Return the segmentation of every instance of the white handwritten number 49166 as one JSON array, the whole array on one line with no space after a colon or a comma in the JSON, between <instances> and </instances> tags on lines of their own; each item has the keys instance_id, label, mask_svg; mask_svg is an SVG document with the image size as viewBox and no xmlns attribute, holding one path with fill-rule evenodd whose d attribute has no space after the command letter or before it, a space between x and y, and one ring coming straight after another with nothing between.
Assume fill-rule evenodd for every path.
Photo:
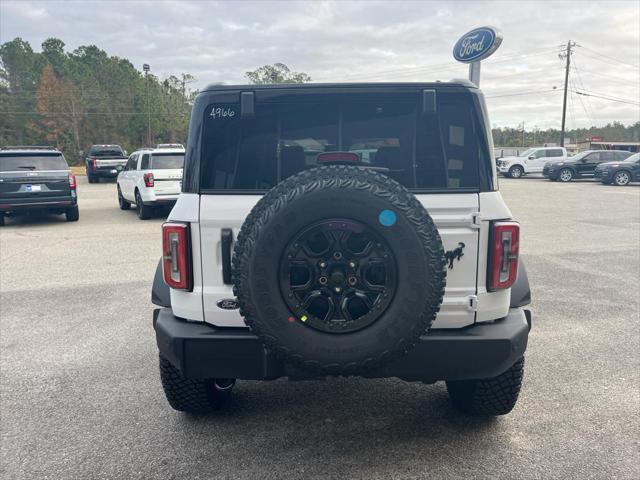
<instances>
[{"instance_id":1,"label":"white handwritten number 49166","mask_svg":"<svg viewBox=\"0 0 640 480\"><path fill-rule=\"evenodd\" d=\"M232 117L234 117L236 113L233 109L229 108L219 107L214 107L209 115L214 119Z\"/></svg>"}]
</instances>

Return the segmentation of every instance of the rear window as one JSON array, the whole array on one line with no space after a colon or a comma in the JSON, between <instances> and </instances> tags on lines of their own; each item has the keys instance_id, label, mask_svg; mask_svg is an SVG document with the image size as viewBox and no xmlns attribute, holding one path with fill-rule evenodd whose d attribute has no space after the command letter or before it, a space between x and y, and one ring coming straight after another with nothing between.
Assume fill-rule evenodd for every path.
<instances>
[{"instance_id":1,"label":"rear window","mask_svg":"<svg viewBox=\"0 0 640 480\"><path fill-rule=\"evenodd\" d=\"M202 141L201 190L228 191L266 191L279 181L303 170L319 166L318 155L327 152L351 152L357 154L362 164L383 168L386 174L412 190L449 189L478 189L482 187L481 177L487 178L489 174L482 174L480 165L489 165L488 145L470 93L437 92L437 115L422 115L422 95L417 93L282 96L276 101L255 103L255 117L243 120L240 115L240 105L236 103L212 104L205 111L204 131Z\"/></svg>"},{"instance_id":2,"label":"rear window","mask_svg":"<svg viewBox=\"0 0 640 480\"><path fill-rule=\"evenodd\" d=\"M124 156L123 150L118 146L105 146L103 147L92 147L90 153L91 156L101 157L112 156Z\"/></svg>"},{"instance_id":3,"label":"rear window","mask_svg":"<svg viewBox=\"0 0 640 480\"><path fill-rule=\"evenodd\" d=\"M182 169L184 164L184 154L153 154L151 157L151 162L150 169Z\"/></svg>"},{"instance_id":4,"label":"rear window","mask_svg":"<svg viewBox=\"0 0 640 480\"><path fill-rule=\"evenodd\" d=\"M59 152L55 154L0 154L0 171L6 172L13 171L41 171L64 170L68 170L69 168L64 158Z\"/></svg>"}]
</instances>

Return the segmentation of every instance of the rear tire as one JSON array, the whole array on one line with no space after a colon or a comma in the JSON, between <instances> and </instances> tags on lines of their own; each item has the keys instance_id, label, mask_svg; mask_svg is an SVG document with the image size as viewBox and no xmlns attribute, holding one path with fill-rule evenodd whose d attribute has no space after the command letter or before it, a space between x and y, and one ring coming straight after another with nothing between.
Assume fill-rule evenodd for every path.
<instances>
[{"instance_id":1,"label":"rear tire","mask_svg":"<svg viewBox=\"0 0 640 480\"><path fill-rule=\"evenodd\" d=\"M568 168L565 168L561 169L558 175L559 180L562 182L570 182L573 178L574 174L572 169Z\"/></svg>"},{"instance_id":2,"label":"rear tire","mask_svg":"<svg viewBox=\"0 0 640 480\"><path fill-rule=\"evenodd\" d=\"M79 220L79 210L78 205L74 207L70 208L65 211L66 221L69 222L74 222Z\"/></svg>"},{"instance_id":3,"label":"rear tire","mask_svg":"<svg viewBox=\"0 0 640 480\"><path fill-rule=\"evenodd\" d=\"M160 353L159 358L160 379L167 401L174 410L192 413L206 413L220 408L228 402L236 379L219 379L193 380L184 378L180 372Z\"/></svg>"},{"instance_id":4,"label":"rear tire","mask_svg":"<svg viewBox=\"0 0 640 480\"><path fill-rule=\"evenodd\" d=\"M137 189L135 193L136 203L136 208L139 219L144 220L149 219L151 215L151 207L144 205L142 199L138 190Z\"/></svg>"},{"instance_id":5,"label":"rear tire","mask_svg":"<svg viewBox=\"0 0 640 480\"><path fill-rule=\"evenodd\" d=\"M520 178L524 175L524 171L522 167L515 165L509 169L509 177L512 178Z\"/></svg>"},{"instance_id":6,"label":"rear tire","mask_svg":"<svg viewBox=\"0 0 640 480\"><path fill-rule=\"evenodd\" d=\"M449 395L454 406L463 413L481 416L494 416L507 414L514 408L520 392L524 371L524 357L521 357L516 363L503 373L493 378L485 379L446 382Z\"/></svg>"},{"instance_id":7,"label":"rear tire","mask_svg":"<svg viewBox=\"0 0 640 480\"><path fill-rule=\"evenodd\" d=\"M123 198L120 187L118 184L117 188L118 200L119 206L121 210L129 210L132 204Z\"/></svg>"}]
</instances>

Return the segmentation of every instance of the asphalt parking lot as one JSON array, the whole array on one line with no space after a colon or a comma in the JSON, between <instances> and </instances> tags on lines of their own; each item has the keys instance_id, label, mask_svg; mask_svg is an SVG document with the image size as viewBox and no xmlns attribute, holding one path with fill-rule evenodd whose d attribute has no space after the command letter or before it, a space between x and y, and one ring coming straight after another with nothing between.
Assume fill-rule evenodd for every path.
<instances>
[{"instance_id":1,"label":"asphalt parking lot","mask_svg":"<svg viewBox=\"0 0 640 480\"><path fill-rule=\"evenodd\" d=\"M398 380L333 379L309 382L238 382L230 409L213 415L189 416L172 411L164 399L158 378L156 345L151 323L150 285L160 252L160 217L143 222L117 207L114 183L91 185L79 177L80 221L74 224L54 216L10 220L0 231L0 413L2 478L192 478L399 478L581 478L640 478L640 302L640 186L618 188L587 181L559 184L538 178L500 179L503 195L522 227L522 249L532 282L534 326L530 337L524 386L519 403L511 415L495 419L464 418L450 407L444 385L409 384Z\"/></svg>"}]
</instances>

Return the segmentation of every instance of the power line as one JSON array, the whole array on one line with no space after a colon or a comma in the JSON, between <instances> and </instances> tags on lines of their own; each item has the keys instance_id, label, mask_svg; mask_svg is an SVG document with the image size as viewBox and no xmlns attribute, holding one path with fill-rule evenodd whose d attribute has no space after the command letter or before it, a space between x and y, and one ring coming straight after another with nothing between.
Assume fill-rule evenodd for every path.
<instances>
[{"instance_id":1,"label":"power line","mask_svg":"<svg viewBox=\"0 0 640 480\"><path fill-rule=\"evenodd\" d=\"M593 75L601 77L606 78L611 82L616 83L625 84L637 87L640 86L640 78L636 81L627 80L616 77L598 72L595 72L591 70L586 70L582 68L581 73Z\"/></svg>"},{"instance_id":2,"label":"power line","mask_svg":"<svg viewBox=\"0 0 640 480\"><path fill-rule=\"evenodd\" d=\"M597 98L603 99L615 102L633 105L640 106L640 102L638 102L628 99L619 99L593 93L582 92L578 91L573 91L578 95Z\"/></svg>"},{"instance_id":3,"label":"power line","mask_svg":"<svg viewBox=\"0 0 640 480\"><path fill-rule=\"evenodd\" d=\"M489 95L484 98L488 98L486 99L492 98L496 98L516 96L529 95L541 93L561 92L562 90L555 88L550 88L552 89L536 90L525 91L503 94L493 95Z\"/></svg>"},{"instance_id":4,"label":"power line","mask_svg":"<svg viewBox=\"0 0 640 480\"><path fill-rule=\"evenodd\" d=\"M607 58L614 61L619 63L625 65L640 69L640 65L638 65L623 61L609 55L603 54L583 45L578 44L577 46L583 48L588 51L591 52L596 55Z\"/></svg>"}]
</instances>

